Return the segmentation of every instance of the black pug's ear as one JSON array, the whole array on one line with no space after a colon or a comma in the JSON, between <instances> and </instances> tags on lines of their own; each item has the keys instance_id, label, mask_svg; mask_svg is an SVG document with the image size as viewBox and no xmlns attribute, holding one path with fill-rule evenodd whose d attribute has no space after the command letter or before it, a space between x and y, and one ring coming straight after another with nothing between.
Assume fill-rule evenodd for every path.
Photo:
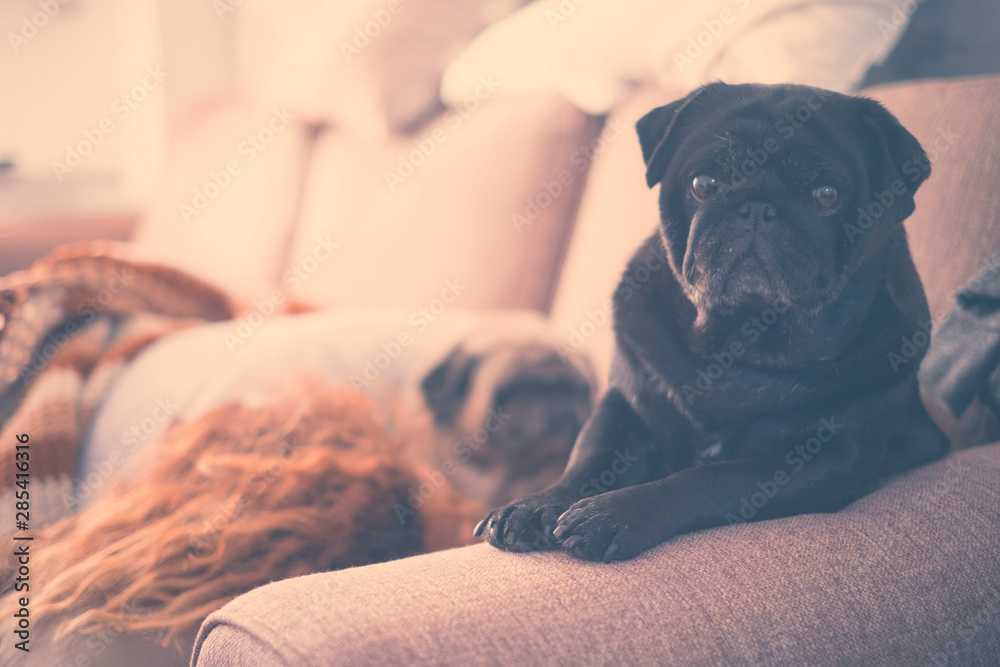
<instances>
[{"instance_id":1,"label":"black pug's ear","mask_svg":"<svg viewBox=\"0 0 1000 667\"><path fill-rule=\"evenodd\" d=\"M881 139L882 147L881 182L876 192L889 192L895 197L893 207L899 202L898 221L902 221L916 210L913 197L922 183L929 177L931 170L930 162L924 150L917 139L887 110L877 101L861 97L864 105L863 117L866 123L873 127Z\"/></svg>"},{"instance_id":2,"label":"black pug's ear","mask_svg":"<svg viewBox=\"0 0 1000 667\"><path fill-rule=\"evenodd\" d=\"M694 91L687 96L663 106L653 109L637 121L636 128L646 168L646 179L648 187L652 188L662 180L673 151L672 136L677 135L674 131L685 110L710 87L725 85L716 83L704 86Z\"/></svg>"},{"instance_id":3,"label":"black pug's ear","mask_svg":"<svg viewBox=\"0 0 1000 667\"><path fill-rule=\"evenodd\" d=\"M441 426L454 425L472 388L473 375L479 364L479 357L469 355L461 346L457 346L421 380L421 388L426 401L434 416L435 423Z\"/></svg>"}]
</instances>

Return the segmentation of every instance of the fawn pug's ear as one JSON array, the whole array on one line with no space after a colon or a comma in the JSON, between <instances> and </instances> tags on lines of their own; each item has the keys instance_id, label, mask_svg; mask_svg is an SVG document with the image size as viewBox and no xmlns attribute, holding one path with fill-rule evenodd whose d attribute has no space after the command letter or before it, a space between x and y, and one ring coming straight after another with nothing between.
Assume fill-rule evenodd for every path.
<instances>
[{"instance_id":1,"label":"fawn pug's ear","mask_svg":"<svg viewBox=\"0 0 1000 667\"><path fill-rule=\"evenodd\" d=\"M421 389L425 399L434 416L435 423L442 426L455 424L472 389L474 374L481 360L479 356L469 354L462 346L457 346L421 380Z\"/></svg>"}]
</instances>

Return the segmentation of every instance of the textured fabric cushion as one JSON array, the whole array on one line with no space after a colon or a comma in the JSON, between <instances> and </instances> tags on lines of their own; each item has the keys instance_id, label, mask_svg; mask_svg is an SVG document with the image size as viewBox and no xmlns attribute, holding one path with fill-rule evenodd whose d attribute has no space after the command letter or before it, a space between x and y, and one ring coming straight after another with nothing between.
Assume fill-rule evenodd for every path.
<instances>
[{"instance_id":1,"label":"textured fabric cushion","mask_svg":"<svg viewBox=\"0 0 1000 667\"><path fill-rule=\"evenodd\" d=\"M678 88L668 92L648 87L609 115L604 132L606 139L594 156L550 316L570 345L593 357L601 381L607 378L614 338L611 322L611 296L629 259L642 242L656 229L658 222L658 188L650 189L645 184L645 168L634 127L636 120L653 108L667 103L685 94Z\"/></svg>"},{"instance_id":2,"label":"textured fabric cushion","mask_svg":"<svg viewBox=\"0 0 1000 667\"><path fill-rule=\"evenodd\" d=\"M790 664L992 665L1000 648L1000 515L1000 443L964 451L887 483L886 487L835 514L816 514L716 529L682 536L632 561L611 565L582 562L562 553L510 554L482 545L333 573L296 578L255 589L207 618L195 646L193 665L470 664Z\"/></svg>"}]
</instances>

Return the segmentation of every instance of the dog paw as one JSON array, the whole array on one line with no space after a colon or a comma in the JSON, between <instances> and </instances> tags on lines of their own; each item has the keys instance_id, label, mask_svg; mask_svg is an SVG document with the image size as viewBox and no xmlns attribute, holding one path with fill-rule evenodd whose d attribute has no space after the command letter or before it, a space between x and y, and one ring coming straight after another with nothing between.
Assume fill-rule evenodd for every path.
<instances>
[{"instance_id":1,"label":"dog paw","mask_svg":"<svg viewBox=\"0 0 1000 667\"><path fill-rule=\"evenodd\" d=\"M581 559L607 562L631 559L668 538L647 518L615 498L616 491L579 500L559 517L553 533L562 548Z\"/></svg>"},{"instance_id":2,"label":"dog paw","mask_svg":"<svg viewBox=\"0 0 1000 667\"><path fill-rule=\"evenodd\" d=\"M557 519L573 502L561 494L550 490L525 497L493 511L475 527L474 536L481 536L494 547L508 551L525 552L556 548L557 542L553 535Z\"/></svg>"}]
</instances>

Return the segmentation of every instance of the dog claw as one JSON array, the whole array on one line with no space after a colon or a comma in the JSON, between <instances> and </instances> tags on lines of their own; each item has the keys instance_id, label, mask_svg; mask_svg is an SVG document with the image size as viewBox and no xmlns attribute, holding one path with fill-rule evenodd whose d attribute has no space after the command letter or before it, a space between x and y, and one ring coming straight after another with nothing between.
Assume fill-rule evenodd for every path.
<instances>
[{"instance_id":1,"label":"dog claw","mask_svg":"<svg viewBox=\"0 0 1000 667\"><path fill-rule=\"evenodd\" d=\"M609 563L619 548L618 544L613 544L609 546L604 555L603 560L604 563Z\"/></svg>"},{"instance_id":2,"label":"dog claw","mask_svg":"<svg viewBox=\"0 0 1000 667\"><path fill-rule=\"evenodd\" d=\"M578 543L584 539L580 536L576 535L571 536L562 543L562 547L567 550L570 550Z\"/></svg>"},{"instance_id":3,"label":"dog claw","mask_svg":"<svg viewBox=\"0 0 1000 667\"><path fill-rule=\"evenodd\" d=\"M554 527L551 525L542 525L541 541L542 545L550 545L557 539L554 534Z\"/></svg>"},{"instance_id":4,"label":"dog claw","mask_svg":"<svg viewBox=\"0 0 1000 667\"><path fill-rule=\"evenodd\" d=\"M473 531L473 537L480 537L484 530L488 519L483 519L476 525Z\"/></svg>"},{"instance_id":5,"label":"dog claw","mask_svg":"<svg viewBox=\"0 0 1000 667\"><path fill-rule=\"evenodd\" d=\"M569 532L569 527L565 525L557 525L552 534L556 539L560 539Z\"/></svg>"}]
</instances>

